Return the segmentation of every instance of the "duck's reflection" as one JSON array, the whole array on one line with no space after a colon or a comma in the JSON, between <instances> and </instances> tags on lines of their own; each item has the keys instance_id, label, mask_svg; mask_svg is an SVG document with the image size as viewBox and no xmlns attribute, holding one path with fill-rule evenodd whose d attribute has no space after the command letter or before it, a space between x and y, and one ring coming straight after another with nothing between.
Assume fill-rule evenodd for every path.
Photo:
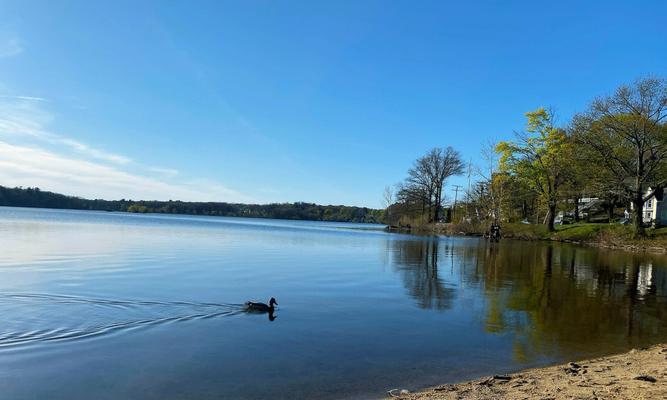
<instances>
[{"instance_id":1,"label":"duck's reflection","mask_svg":"<svg viewBox=\"0 0 667 400\"><path fill-rule=\"evenodd\" d=\"M250 314L267 314L269 321L273 322L276 318L277 320L277 315L275 314L275 310L262 311L258 310L246 309L245 311Z\"/></svg>"}]
</instances>

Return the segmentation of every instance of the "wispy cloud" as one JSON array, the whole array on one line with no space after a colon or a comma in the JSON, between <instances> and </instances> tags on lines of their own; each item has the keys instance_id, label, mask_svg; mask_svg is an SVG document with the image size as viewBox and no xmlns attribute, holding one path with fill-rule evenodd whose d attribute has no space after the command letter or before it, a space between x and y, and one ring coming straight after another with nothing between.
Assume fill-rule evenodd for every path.
<instances>
[{"instance_id":1,"label":"wispy cloud","mask_svg":"<svg viewBox=\"0 0 667 400\"><path fill-rule=\"evenodd\" d=\"M79 153L90 156L90 157L119 164L127 164L132 161L130 158L120 155L106 152L69 138L57 137L56 139L57 141L70 147Z\"/></svg>"},{"instance_id":2,"label":"wispy cloud","mask_svg":"<svg viewBox=\"0 0 667 400\"><path fill-rule=\"evenodd\" d=\"M23 48L18 38L12 37L11 38L0 40L0 58L4 58L13 57L18 55L23 52Z\"/></svg>"},{"instance_id":3,"label":"wispy cloud","mask_svg":"<svg viewBox=\"0 0 667 400\"><path fill-rule=\"evenodd\" d=\"M170 168L156 167L152 166L154 167L148 167L149 170L167 177L174 177L179 175L180 173L178 170Z\"/></svg>"},{"instance_id":4,"label":"wispy cloud","mask_svg":"<svg viewBox=\"0 0 667 400\"><path fill-rule=\"evenodd\" d=\"M254 200L215 181L198 179L189 179L175 169L162 167L145 167L125 156L104 151L71 138L53 133L47 128L53 119L52 115L34 104L40 101L21 99L17 96L10 102L0 102L0 185L11 186L36 186L42 189L91 198L119 199L124 198L166 200L249 202Z\"/></svg>"},{"instance_id":5,"label":"wispy cloud","mask_svg":"<svg viewBox=\"0 0 667 400\"><path fill-rule=\"evenodd\" d=\"M0 102L0 136L26 136L53 144L58 144L66 146L78 153L88 157L119 164L127 164L131 162L130 158L102 150L88 145L76 140L56 134L46 129L46 125L54 118L37 104L47 100L39 97L23 96L3 96L8 101Z\"/></svg>"},{"instance_id":6,"label":"wispy cloud","mask_svg":"<svg viewBox=\"0 0 667 400\"><path fill-rule=\"evenodd\" d=\"M93 162L68 158L47 150L33 147L19 146L0 141L0 184L7 186L37 186L44 189L91 198L120 199L154 199L161 200L176 199L192 201L249 201L246 197L219 184L200 185L197 181L175 184L168 183L150 177L134 174Z\"/></svg>"},{"instance_id":7,"label":"wispy cloud","mask_svg":"<svg viewBox=\"0 0 667 400\"><path fill-rule=\"evenodd\" d=\"M29 101L46 102L49 100L41 97L29 96L16 96L0 95L0 99L5 99L24 100Z\"/></svg>"}]
</instances>

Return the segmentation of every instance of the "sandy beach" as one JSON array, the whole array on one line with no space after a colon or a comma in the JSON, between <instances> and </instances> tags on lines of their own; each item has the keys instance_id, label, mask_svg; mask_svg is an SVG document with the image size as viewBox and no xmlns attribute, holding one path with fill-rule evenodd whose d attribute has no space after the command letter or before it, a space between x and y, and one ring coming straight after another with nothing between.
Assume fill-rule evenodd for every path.
<instances>
[{"instance_id":1,"label":"sandy beach","mask_svg":"<svg viewBox=\"0 0 667 400\"><path fill-rule=\"evenodd\" d=\"M416 393L402 393L398 390L391 391L388 397L413 400L434 399L510 399L514 400L527 399L557 400L562 399L667 399L667 343L648 348L638 349L622 354L569 363L556 366L526 370L513 374L491 376L468 382L442 385Z\"/></svg>"}]
</instances>

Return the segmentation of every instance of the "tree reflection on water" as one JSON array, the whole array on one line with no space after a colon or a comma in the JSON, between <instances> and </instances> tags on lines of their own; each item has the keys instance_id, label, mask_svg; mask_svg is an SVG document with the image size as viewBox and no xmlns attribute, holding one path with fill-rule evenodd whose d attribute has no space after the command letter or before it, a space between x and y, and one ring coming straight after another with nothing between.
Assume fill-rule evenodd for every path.
<instances>
[{"instance_id":1,"label":"tree reflection on water","mask_svg":"<svg viewBox=\"0 0 667 400\"><path fill-rule=\"evenodd\" d=\"M473 296L483 299L482 306L473 309L486 333L502 335L511 334L514 338L514 356L517 361L528 362L540 357L570 357L608 353L667 340L666 258L660 255L638 254L540 242L504 242L499 244L431 238L392 241L394 264L410 294L421 308L444 310L452 307L458 295ZM452 278L442 279L438 268L452 270Z\"/></svg>"},{"instance_id":2,"label":"tree reflection on water","mask_svg":"<svg viewBox=\"0 0 667 400\"><path fill-rule=\"evenodd\" d=\"M420 308L441 310L451 308L453 299L456 294L456 288L446 285L445 281L439 277L438 265L440 248L441 244L437 237L429 237L422 240L403 240L389 241L393 245L394 255L394 264L411 296L415 299Z\"/></svg>"}]
</instances>

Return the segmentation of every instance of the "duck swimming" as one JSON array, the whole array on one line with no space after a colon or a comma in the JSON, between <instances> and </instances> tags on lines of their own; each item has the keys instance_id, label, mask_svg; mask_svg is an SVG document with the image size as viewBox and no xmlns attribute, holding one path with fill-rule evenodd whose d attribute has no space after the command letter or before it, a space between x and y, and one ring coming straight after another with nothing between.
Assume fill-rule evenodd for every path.
<instances>
[{"instance_id":1,"label":"duck swimming","mask_svg":"<svg viewBox=\"0 0 667 400\"><path fill-rule=\"evenodd\" d=\"M278 305L277 301L272 297L269 302L269 305L259 302L253 302L249 301L245 303L246 309L249 311L267 312L271 313L275 310L274 305Z\"/></svg>"}]
</instances>

